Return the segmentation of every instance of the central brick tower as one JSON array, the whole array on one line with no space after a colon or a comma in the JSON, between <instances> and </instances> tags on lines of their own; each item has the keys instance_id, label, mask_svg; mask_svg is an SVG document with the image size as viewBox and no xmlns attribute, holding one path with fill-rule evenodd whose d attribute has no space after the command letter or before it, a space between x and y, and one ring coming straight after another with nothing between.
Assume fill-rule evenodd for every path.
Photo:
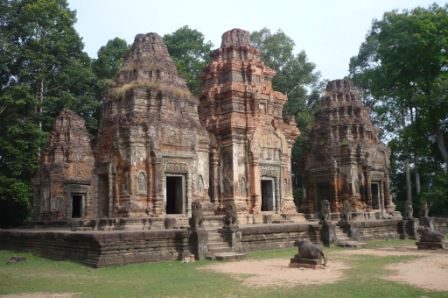
<instances>
[{"instance_id":1,"label":"central brick tower","mask_svg":"<svg viewBox=\"0 0 448 298\"><path fill-rule=\"evenodd\" d=\"M199 115L202 123L210 133L210 193L212 202L219 208L223 208L227 201L234 201L240 216L269 213L278 214L295 214L296 210L292 196L291 175L291 147L300 133L293 119L283 120L282 109L287 100L285 95L272 89L272 81L275 71L264 64L260 59L261 53L251 45L249 32L236 28L223 34L221 47L211 53L212 61L205 69L202 75L203 89L200 99Z\"/></svg>"}]
</instances>

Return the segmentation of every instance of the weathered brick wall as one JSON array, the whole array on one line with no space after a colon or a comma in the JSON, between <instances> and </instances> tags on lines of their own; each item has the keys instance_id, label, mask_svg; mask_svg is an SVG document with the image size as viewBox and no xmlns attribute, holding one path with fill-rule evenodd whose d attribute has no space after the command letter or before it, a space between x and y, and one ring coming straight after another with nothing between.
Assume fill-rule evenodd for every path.
<instances>
[{"instance_id":1,"label":"weathered brick wall","mask_svg":"<svg viewBox=\"0 0 448 298\"><path fill-rule=\"evenodd\" d=\"M288 247L292 247L295 240L306 238L314 242L320 242L320 234L319 225L317 224L303 224L261 225L246 226L241 228L242 236L242 247L244 251L251 251L271 249Z\"/></svg>"},{"instance_id":2,"label":"weathered brick wall","mask_svg":"<svg viewBox=\"0 0 448 298\"><path fill-rule=\"evenodd\" d=\"M31 251L37 254L51 259L76 261L94 267L101 267L113 265L165 260L174 260L178 259L185 253L190 253L188 242L188 231L184 230L140 231L112 232L68 232L17 230L0 230L0 249L21 250Z\"/></svg>"},{"instance_id":3,"label":"weathered brick wall","mask_svg":"<svg viewBox=\"0 0 448 298\"><path fill-rule=\"evenodd\" d=\"M399 239L399 226L400 220L377 220L373 221L351 222L352 229L356 230L355 237L360 240L383 239Z\"/></svg>"},{"instance_id":4,"label":"weathered brick wall","mask_svg":"<svg viewBox=\"0 0 448 298\"><path fill-rule=\"evenodd\" d=\"M437 230L446 235L447 233L448 235L448 217L433 217L433 222L435 230Z\"/></svg>"}]
</instances>

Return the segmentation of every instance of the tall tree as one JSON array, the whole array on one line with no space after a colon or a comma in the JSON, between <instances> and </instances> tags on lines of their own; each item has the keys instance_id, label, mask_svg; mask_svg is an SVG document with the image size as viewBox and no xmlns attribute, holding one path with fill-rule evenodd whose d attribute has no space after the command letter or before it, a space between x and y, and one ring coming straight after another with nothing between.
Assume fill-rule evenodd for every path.
<instances>
[{"instance_id":1,"label":"tall tree","mask_svg":"<svg viewBox=\"0 0 448 298\"><path fill-rule=\"evenodd\" d=\"M97 52L98 58L92 62L92 68L98 79L113 79L122 64L125 57L129 50L129 46L126 41L117 37L113 39L108 41L106 45L101 47Z\"/></svg>"},{"instance_id":2,"label":"tall tree","mask_svg":"<svg viewBox=\"0 0 448 298\"><path fill-rule=\"evenodd\" d=\"M285 112L292 115L296 115L301 111L307 110L312 103L308 100L314 100L316 96L310 96L317 91L320 75L315 69L316 67L314 63L308 61L305 51L300 51L296 56L293 51L295 44L293 40L280 30L275 33L271 33L270 29L264 28L251 33L251 40L253 45L261 51L263 61L270 67L277 71L276 75L273 79L273 88L284 93L288 96L288 102L285 108Z\"/></svg>"},{"instance_id":3,"label":"tall tree","mask_svg":"<svg viewBox=\"0 0 448 298\"><path fill-rule=\"evenodd\" d=\"M117 37L113 39L108 41L106 45L101 47L98 51L98 58L92 61L92 69L98 79L97 84L97 98L102 98L105 94L112 83L112 81L122 64L124 59L127 54L129 50L129 46L126 41Z\"/></svg>"},{"instance_id":4,"label":"tall tree","mask_svg":"<svg viewBox=\"0 0 448 298\"><path fill-rule=\"evenodd\" d=\"M189 88L193 94L198 95L200 91L201 84L198 78L198 76L202 71L205 66L210 60L209 54L213 45L210 41L205 41L202 33L194 29L191 29L187 26L183 26L174 32L163 36L163 39L168 49L169 54L171 55L181 76L186 79Z\"/></svg>"},{"instance_id":5,"label":"tall tree","mask_svg":"<svg viewBox=\"0 0 448 298\"><path fill-rule=\"evenodd\" d=\"M381 120L385 123L384 127L389 133L389 137L396 141L394 147L402 157L407 178L408 190L407 200L411 198L410 172L412 166L416 177L417 192L419 191L420 177L433 175L434 173L422 173L422 168L427 168L433 171L434 167L428 167L421 163L426 162L437 163L439 168L448 168L448 155L446 141L448 134L448 107L447 103L448 55L448 6L441 7L435 4L427 9L421 8L401 12L395 11L385 13L381 20L375 20L365 42L361 46L359 54L351 59L350 72L353 79L369 94L374 98L374 107L380 115Z\"/></svg>"},{"instance_id":6,"label":"tall tree","mask_svg":"<svg viewBox=\"0 0 448 298\"><path fill-rule=\"evenodd\" d=\"M302 194L301 181L301 173L300 162L308 146L308 134L314 119L314 114L319 97L320 91L323 83L319 83L320 74L316 70L315 64L309 61L304 51L294 54L295 42L279 29L276 33L271 33L270 29L264 28L259 31L251 32L251 38L252 44L261 51L263 61L277 72L272 82L274 90L285 93L288 97L288 101L284 108L284 114L294 116L301 131L301 135L294 146L292 154L292 163L294 195L295 199L300 199Z\"/></svg>"},{"instance_id":7,"label":"tall tree","mask_svg":"<svg viewBox=\"0 0 448 298\"><path fill-rule=\"evenodd\" d=\"M94 130L97 124L93 114L99 104L95 96L95 76L91 70L89 57L83 52L83 45L80 38L74 29L75 13L69 9L66 0L0 0L0 29L0 81L1 85L0 96L0 184L0 225L12 224L11 219L23 220L25 212L17 213L15 206L26 208L31 196L30 182L38 165L40 149L45 139L45 133L51 129L54 117L64 106L73 109L85 118L90 129Z\"/></svg>"}]
</instances>

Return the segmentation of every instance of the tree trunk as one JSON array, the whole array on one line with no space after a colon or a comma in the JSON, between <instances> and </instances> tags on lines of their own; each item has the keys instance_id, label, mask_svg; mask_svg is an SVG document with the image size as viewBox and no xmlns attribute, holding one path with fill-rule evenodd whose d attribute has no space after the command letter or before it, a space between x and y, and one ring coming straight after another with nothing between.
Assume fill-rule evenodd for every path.
<instances>
[{"instance_id":1,"label":"tree trunk","mask_svg":"<svg viewBox=\"0 0 448 298\"><path fill-rule=\"evenodd\" d=\"M414 163L415 177L415 181L416 195L418 195L421 191L420 175L419 170L418 161L419 159L417 153L414 152ZM414 113L412 108L409 108L410 117L411 121L411 124L414 126L416 122L417 114L418 116L417 109Z\"/></svg>"},{"instance_id":2,"label":"tree trunk","mask_svg":"<svg viewBox=\"0 0 448 298\"><path fill-rule=\"evenodd\" d=\"M404 152L406 157L404 161L405 165L406 181L406 188L407 192L406 197L406 201L411 202L412 202L412 185L410 169L409 155L408 152ZM402 129L404 129L406 124L405 125L405 121L406 109L402 109L401 122Z\"/></svg>"},{"instance_id":3,"label":"tree trunk","mask_svg":"<svg viewBox=\"0 0 448 298\"><path fill-rule=\"evenodd\" d=\"M42 122L40 118L42 115L42 109L44 94L44 83L43 78L40 82L40 87L39 102L38 113L39 121L38 123L39 129L43 130L42 129Z\"/></svg>"},{"instance_id":4,"label":"tree trunk","mask_svg":"<svg viewBox=\"0 0 448 298\"><path fill-rule=\"evenodd\" d=\"M443 158L446 165L448 165L448 152L446 147L444 138L444 134L440 126L437 128L436 135L437 140L438 148Z\"/></svg>"},{"instance_id":5,"label":"tree trunk","mask_svg":"<svg viewBox=\"0 0 448 298\"><path fill-rule=\"evenodd\" d=\"M418 160L417 156L414 157L414 161L415 167L414 166L415 174L415 181L416 195L418 195L421 191L421 184L419 171Z\"/></svg>"},{"instance_id":6,"label":"tree trunk","mask_svg":"<svg viewBox=\"0 0 448 298\"><path fill-rule=\"evenodd\" d=\"M411 180L410 165L409 160L407 157L405 160L406 182L406 191L407 189L406 201L411 202L412 202L412 184Z\"/></svg>"}]
</instances>

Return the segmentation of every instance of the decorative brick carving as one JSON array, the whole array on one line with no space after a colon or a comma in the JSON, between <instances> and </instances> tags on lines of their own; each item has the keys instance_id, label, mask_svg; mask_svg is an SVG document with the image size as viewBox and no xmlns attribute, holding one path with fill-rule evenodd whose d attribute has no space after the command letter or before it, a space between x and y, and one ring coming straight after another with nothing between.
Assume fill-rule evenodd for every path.
<instances>
[{"instance_id":1,"label":"decorative brick carving","mask_svg":"<svg viewBox=\"0 0 448 298\"><path fill-rule=\"evenodd\" d=\"M233 29L223 34L221 47L211 53L212 61L205 69L202 75L203 89L200 99L200 120L211 134L211 160L218 161L210 164L212 202L222 209L227 201L234 201L239 214L257 214L263 211L271 211L281 213L297 213L292 196L292 189L289 178L291 174L290 167L291 147L300 132L293 121L284 121L282 117L282 109L287 100L285 95L272 89L272 81L275 71L266 66L260 59L260 51L251 46L249 32L239 29ZM271 210L262 210L262 199L274 200ZM273 180L266 182L268 189L263 191L262 180L264 176ZM288 178L286 184L282 185L283 178ZM263 198L264 194L270 198Z\"/></svg>"},{"instance_id":2,"label":"decorative brick carving","mask_svg":"<svg viewBox=\"0 0 448 298\"><path fill-rule=\"evenodd\" d=\"M171 212L185 214L189 213L193 198L208 202L208 179L203 180L200 190L198 186L199 176L208 178L208 134L200 124L197 108L199 102L190 93L183 78L179 77L175 66L160 36L155 33L137 35L134 43L115 79L115 84L103 101L98 141L96 149L97 157L97 171L101 190L101 184L105 184L105 191L99 193L100 216L113 217L151 216L167 214ZM170 184L170 178L166 175L180 175L178 182ZM142 184L140 173L144 173L147 180L146 187ZM167 210L169 204L177 206L172 210ZM125 185L129 186L127 190L120 189ZM167 190L167 186L176 190ZM125 181L128 174L129 182Z\"/></svg>"},{"instance_id":3,"label":"decorative brick carving","mask_svg":"<svg viewBox=\"0 0 448 298\"><path fill-rule=\"evenodd\" d=\"M49 137L47 148L42 152L41 159L41 166L33 181L34 189L33 212L33 218L36 220L63 220L85 217L91 218L95 216L94 211L94 203L92 195L92 176L94 168L94 156L90 144L90 138L85 126L84 120L69 109L63 109L58 116L55 121L52 132Z\"/></svg>"},{"instance_id":4,"label":"decorative brick carving","mask_svg":"<svg viewBox=\"0 0 448 298\"><path fill-rule=\"evenodd\" d=\"M305 158L303 175L306 189L305 207L308 213L316 213L322 200L329 200L331 204L331 212L343 212L345 199L351 204L351 209L354 214L372 211L378 212L381 217L394 216L394 206L389 193L389 149L378 140L378 131L371 123L368 108L362 103L360 94L349 80L336 80L328 83L324 94L321 99L320 108L316 114L316 120L310 134L311 147Z\"/></svg>"}]
</instances>

